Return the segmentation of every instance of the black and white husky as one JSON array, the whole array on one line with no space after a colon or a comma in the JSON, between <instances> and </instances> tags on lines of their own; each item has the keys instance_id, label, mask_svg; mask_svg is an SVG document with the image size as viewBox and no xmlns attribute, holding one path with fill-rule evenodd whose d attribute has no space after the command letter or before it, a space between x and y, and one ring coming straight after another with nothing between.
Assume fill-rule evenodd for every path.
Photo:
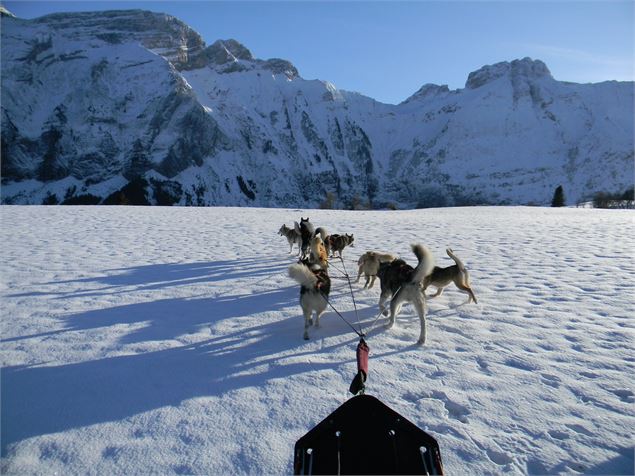
<instances>
[{"instance_id":1,"label":"black and white husky","mask_svg":"<svg viewBox=\"0 0 635 476\"><path fill-rule=\"evenodd\" d=\"M319 319L325 311L328 303L327 300L330 292L331 282L327 270L323 268L318 264L310 264L306 261L291 265L288 269L289 276L301 285L300 294L300 303L304 318L304 330L303 339L309 340L308 329L313 322L312 317L314 311L316 316L314 326L319 327Z\"/></svg>"},{"instance_id":2,"label":"black and white husky","mask_svg":"<svg viewBox=\"0 0 635 476\"><path fill-rule=\"evenodd\" d=\"M294 222L294 227L296 231L301 237L301 258L304 258L308 256L311 238L315 235L315 229L312 223L311 224L308 217L305 219L301 217L300 223Z\"/></svg>"},{"instance_id":3,"label":"black and white husky","mask_svg":"<svg viewBox=\"0 0 635 476\"><path fill-rule=\"evenodd\" d=\"M425 295L422 291L422 284L425 278L431 274L434 267L434 258L430 251L421 244L413 244L412 249L418 260L418 265L414 268L401 259L397 259L391 262L381 264L377 273L380 280L381 288L379 307L382 313L386 315L388 311L384 303L390 299L390 314L388 328L393 326L404 302L410 302L414 305L420 320L420 334L417 343L421 345L426 342L426 318Z\"/></svg>"}]
</instances>

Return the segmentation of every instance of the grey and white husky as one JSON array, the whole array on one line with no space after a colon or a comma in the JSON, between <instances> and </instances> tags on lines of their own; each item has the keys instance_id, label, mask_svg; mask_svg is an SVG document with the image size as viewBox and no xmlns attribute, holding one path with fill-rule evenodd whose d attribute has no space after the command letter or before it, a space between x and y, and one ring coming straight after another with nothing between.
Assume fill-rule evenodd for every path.
<instances>
[{"instance_id":1,"label":"grey and white husky","mask_svg":"<svg viewBox=\"0 0 635 476\"><path fill-rule=\"evenodd\" d=\"M428 249L420 244L412 244L412 249L418 260L418 265L414 268L401 259L397 259L389 263L382 263L378 271L381 287L379 306L382 313L386 315L388 311L385 306L385 302L390 299L390 314L388 328L393 326L404 302L410 302L414 305L420 320L420 334L417 343L421 345L426 342L426 318L425 295L422 291L422 284L426 277L430 275L434 267L434 258Z\"/></svg>"},{"instance_id":2,"label":"grey and white husky","mask_svg":"<svg viewBox=\"0 0 635 476\"><path fill-rule=\"evenodd\" d=\"M301 237L294 228L290 228L283 224L279 230L278 234L286 238L290 247L289 255L291 254L293 249L293 245L296 244L298 245L298 255L301 250Z\"/></svg>"},{"instance_id":3,"label":"grey and white husky","mask_svg":"<svg viewBox=\"0 0 635 476\"><path fill-rule=\"evenodd\" d=\"M455 261L455 265L443 268L435 266L431 274L424 279L423 284L423 290L427 289L430 285L437 287L437 293L428 298L440 296L444 288L452 282L462 291L468 294L468 302L478 303L474 293L470 285L468 272L461 260L456 256L449 247L445 250L449 257Z\"/></svg>"}]
</instances>

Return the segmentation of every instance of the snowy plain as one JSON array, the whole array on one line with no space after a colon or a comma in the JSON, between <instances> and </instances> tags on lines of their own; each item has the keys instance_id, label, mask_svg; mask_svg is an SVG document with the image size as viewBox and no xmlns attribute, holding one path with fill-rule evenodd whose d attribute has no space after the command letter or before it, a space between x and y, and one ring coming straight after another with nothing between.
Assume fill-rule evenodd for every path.
<instances>
[{"instance_id":1,"label":"snowy plain","mask_svg":"<svg viewBox=\"0 0 635 476\"><path fill-rule=\"evenodd\" d=\"M355 246L344 251L346 269L355 276L357 257L371 249L398 253L410 263L416 263L408 244L420 241L432 250L440 266L452 265L444 250L450 246L467 266L479 304L466 304L466 297L451 284L442 296L428 301L428 342L417 347L418 321L411 306L405 306L394 328L387 330L383 316L371 330L377 311L379 284L369 291L353 283L359 318L358 323L346 281L334 267L331 300L347 319L367 330L371 368L366 390L438 439L447 474L633 474L633 430L635 426L635 216L632 211L511 207L486 207L391 211L349 211L219 208L0 206L1 276L1 473L14 474L291 474L293 443L347 399L348 386L355 373L356 336L338 316L327 310L318 329L310 328L310 341L303 341L298 287L285 273L295 256L277 230L302 216L334 233L355 233Z\"/></svg>"}]
</instances>

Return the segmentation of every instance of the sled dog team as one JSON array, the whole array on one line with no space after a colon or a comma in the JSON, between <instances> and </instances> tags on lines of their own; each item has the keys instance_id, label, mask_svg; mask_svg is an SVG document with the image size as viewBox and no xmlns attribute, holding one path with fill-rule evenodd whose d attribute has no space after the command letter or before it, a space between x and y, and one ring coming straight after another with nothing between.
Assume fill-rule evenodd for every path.
<instances>
[{"instance_id":1,"label":"sled dog team","mask_svg":"<svg viewBox=\"0 0 635 476\"><path fill-rule=\"evenodd\" d=\"M380 313L389 316L388 328L392 328L404 302L412 303L420 319L420 334L417 343L421 345L426 342L426 326L425 291L430 285L437 288L436 293L428 298L440 296L446 286L453 282L458 289L468 294L468 302L478 303L476 297L470 286L468 271L460 260L449 247L446 251L455 264L444 268L435 266L434 258L429 250L421 244L412 244L411 248L418 262L415 268L393 254L368 251L361 255L358 261L358 275L355 282L359 282L363 273L366 279L364 288L372 288L377 277L380 281L381 292L379 302ZM319 321L327 306L331 283L328 273L328 258L336 253L341 258L344 247L353 246L354 235L328 235L322 226L316 229L308 219L301 218L300 223L295 222L292 229L283 224L278 233L287 239L292 254L293 244L298 246L299 261L288 268L289 276L301 285L300 294L300 303L304 318L304 339L309 339L308 330L311 325L319 326ZM315 323L311 318L315 312ZM389 300L389 307L385 306Z\"/></svg>"}]
</instances>

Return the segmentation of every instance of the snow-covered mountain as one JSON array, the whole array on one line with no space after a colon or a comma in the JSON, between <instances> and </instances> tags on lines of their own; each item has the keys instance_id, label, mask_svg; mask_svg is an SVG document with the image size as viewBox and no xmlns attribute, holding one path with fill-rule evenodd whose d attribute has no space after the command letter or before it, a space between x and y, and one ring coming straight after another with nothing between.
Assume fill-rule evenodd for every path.
<instances>
[{"instance_id":1,"label":"snow-covered mountain","mask_svg":"<svg viewBox=\"0 0 635 476\"><path fill-rule=\"evenodd\" d=\"M469 74L465 88L451 91L448 87L427 84L400 105L387 105L356 93L340 90L327 81L303 80L294 66L283 59L256 60L247 48L234 40L217 41L209 46L187 25L168 15L136 10L48 15L34 20L21 20L2 12L2 203L139 203L197 205L317 206L328 198L337 208L357 205L408 207L479 203L548 204L556 186L562 184L569 202L579 201L597 192L621 192L633 186L633 83L612 81L596 84L578 84L555 81L544 62L527 58L486 66Z\"/></svg>"}]
</instances>

